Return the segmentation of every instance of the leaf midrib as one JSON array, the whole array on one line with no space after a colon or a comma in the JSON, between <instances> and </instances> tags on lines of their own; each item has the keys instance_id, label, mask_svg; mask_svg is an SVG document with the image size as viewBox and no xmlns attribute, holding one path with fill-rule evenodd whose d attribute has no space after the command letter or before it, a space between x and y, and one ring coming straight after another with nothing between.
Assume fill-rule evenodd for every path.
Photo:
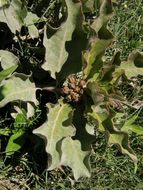
<instances>
[{"instance_id":1,"label":"leaf midrib","mask_svg":"<svg viewBox=\"0 0 143 190\"><path fill-rule=\"evenodd\" d=\"M52 142L51 144L54 134L57 124L57 121L60 115L64 105L63 104L59 111L56 117L54 124L52 128L51 137L50 137L48 150L51 150L52 144ZM55 142L55 141L54 140L54 142Z\"/></svg>"}]
</instances>

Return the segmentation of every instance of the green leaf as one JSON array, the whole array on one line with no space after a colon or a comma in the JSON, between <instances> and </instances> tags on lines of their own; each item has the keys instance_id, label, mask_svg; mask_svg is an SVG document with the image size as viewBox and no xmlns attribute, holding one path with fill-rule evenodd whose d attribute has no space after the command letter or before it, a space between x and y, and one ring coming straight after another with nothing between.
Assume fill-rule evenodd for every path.
<instances>
[{"instance_id":1,"label":"green leaf","mask_svg":"<svg viewBox=\"0 0 143 190\"><path fill-rule=\"evenodd\" d=\"M11 132L11 130L6 128L4 129L0 129L0 135L9 136Z\"/></svg>"},{"instance_id":2,"label":"green leaf","mask_svg":"<svg viewBox=\"0 0 143 190\"><path fill-rule=\"evenodd\" d=\"M76 129L76 133L74 137L74 139L76 139L80 141L81 142L82 150L89 151L91 150L91 145L96 139L94 134L90 134L88 131L87 126L87 119L85 117L86 111L84 105L81 105L77 107L74 113L73 123Z\"/></svg>"},{"instance_id":3,"label":"green leaf","mask_svg":"<svg viewBox=\"0 0 143 190\"><path fill-rule=\"evenodd\" d=\"M121 70L119 69L120 70L116 69L115 70L112 74L112 81L110 83L114 85L118 84L119 80L121 77L122 76L124 75L124 71L122 68Z\"/></svg>"},{"instance_id":4,"label":"green leaf","mask_svg":"<svg viewBox=\"0 0 143 190\"><path fill-rule=\"evenodd\" d=\"M127 77L128 78L129 78L139 75L143 75L143 53L137 51L133 51L130 55L127 61L126 62L122 62L120 66L115 70L115 74L120 72L124 72Z\"/></svg>"},{"instance_id":5,"label":"green leaf","mask_svg":"<svg viewBox=\"0 0 143 190\"><path fill-rule=\"evenodd\" d=\"M97 33L99 34L102 27L106 28L106 26L108 22L112 17L113 16L113 12L112 1L110 0L102 0L101 3L99 13L99 15L92 24L92 26L91 26L96 32ZM110 35L110 33L107 29L106 32L106 33Z\"/></svg>"},{"instance_id":6,"label":"green leaf","mask_svg":"<svg viewBox=\"0 0 143 190\"><path fill-rule=\"evenodd\" d=\"M87 87L88 94L90 95L95 105L96 106L100 104L105 100L105 96L108 96L107 92L101 88L98 82L88 82Z\"/></svg>"},{"instance_id":7,"label":"green leaf","mask_svg":"<svg viewBox=\"0 0 143 190\"><path fill-rule=\"evenodd\" d=\"M67 18L65 22L59 27L55 33L51 38L47 38L47 30L45 27L44 37L44 41L43 43L46 49L45 59L45 63L42 66L42 68L51 72L51 76L54 78L56 77L55 74L60 72L60 71L62 67L66 61L68 57L68 53L66 49L66 43L72 40L72 35L75 29L77 24L79 23L81 12L81 3L74 3L73 1L65 0L65 1L67 8Z\"/></svg>"},{"instance_id":8,"label":"green leaf","mask_svg":"<svg viewBox=\"0 0 143 190\"><path fill-rule=\"evenodd\" d=\"M128 119L126 120L122 128L122 130L124 126L128 125L128 126L133 124L138 117L137 115L134 115L132 116Z\"/></svg>"},{"instance_id":9,"label":"green leaf","mask_svg":"<svg viewBox=\"0 0 143 190\"><path fill-rule=\"evenodd\" d=\"M0 8L4 7L5 6L10 4L9 0L0 0Z\"/></svg>"},{"instance_id":10,"label":"green leaf","mask_svg":"<svg viewBox=\"0 0 143 190\"><path fill-rule=\"evenodd\" d=\"M45 139L47 143L46 146L46 152L50 155L51 159L49 162L49 166L48 169L50 170L55 169L55 168L60 166L61 152L61 142L65 137L72 136L74 135L74 131L75 131L74 127L72 125L72 113L73 111L71 107L67 104L60 101L59 103L55 105L51 104L48 104L48 116L47 114L48 119L42 126L34 130L33 133L41 136Z\"/></svg>"},{"instance_id":11,"label":"green leaf","mask_svg":"<svg viewBox=\"0 0 143 190\"><path fill-rule=\"evenodd\" d=\"M5 149L6 152L6 156L9 156L13 154L21 148L22 148L23 145L25 141L25 137L26 137L25 131L23 131L21 130L13 134L10 138L6 147L6 151Z\"/></svg>"},{"instance_id":12,"label":"green leaf","mask_svg":"<svg viewBox=\"0 0 143 190\"><path fill-rule=\"evenodd\" d=\"M73 123L76 129L76 133L74 137L64 139L62 144L64 148L62 148L63 152L62 153L62 163L64 159L65 166L66 165L67 165L72 168L75 179L77 179L83 176L89 177L90 175L90 167L89 163L92 144L96 141L96 137L94 133L88 130L90 129L87 126L87 121L85 117L85 108L83 104L82 104L77 107L74 113L73 119ZM70 146L72 151L69 153L70 150L69 148ZM70 155L69 157L68 154Z\"/></svg>"},{"instance_id":13,"label":"green leaf","mask_svg":"<svg viewBox=\"0 0 143 190\"><path fill-rule=\"evenodd\" d=\"M120 57L120 52L118 51L117 53L116 51L111 61L104 62L102 69L101 77L101 81L105 83L105 82L108 83L110 82L111 83L115 85L114 83L118 82L118 78L122 75L119 75L119 72L116 76L113 74L117 66L120 65L121 62Z\"/></svg>"},{"instance_id":14,"label":"green leaf","mask_svg":"<svg viewBox=\"0 0 143 190\"><path fill-rule=\"evenodd\" d=\"M8 51L4 50L0 50L0 58L1 66L5 71L5 69L9 69L11 67L16 65L17 67L20 63L20 62L17 56L16 56L12 53Z\"/></svg>"},{"instance_id":15,"label":"green leaf","mask_svg":"<svg viewBox=\"0 0 143 190\"><path fill-rule=\"evenodd\" d=\"M85 51L83 55L84 68L83 71L85 75L86 75L88 79L89 78L93 77L96 74L94 73L98 73L101 68L103 64L102 57L103 56L106 49L110 44L111 43L111 39L108 40L104 40L96 38L94 39L93 40L90 45L90 50Z\"/></svg>"},{"instance_id":16,"label":"green leaf","mask_svg":"<svg viewBox=\"0 0 143 190\"><path fill-rule=\"evenodd\" d=\"M101 108L101 106L99 105L97 106L92 106L91 109L92 107L92 112L89 112L88 115L89 116L93 118L97 121L97 126L99 130L103 132L104 131L105 131L103 124L103 121L106 120L109 114L105 108Z\"/></svg>"},{"instance_id":17,"label":"green leaf","mask_svg":"<svg viewBox=\"0 0 143 190\"><path fill-rule=\"evenodd\" d=\"M8 26L13 33L14 33L17 31L15 30L20 31L21 28L24 23L24 18L25 18L27 13L27 9L26 8L21 0L11 0L10 5L8 6L4 6L4 7L0 9L0 22L3 22L7 23Z\"/></svg>"},{"instance_id":18,"label":"green leaf","mask_svg":"<svg viewBox=\"0 0 143 190\"><path fill-rule=\"evenodd\" d=\"M12 66L9 68L1 71L0 74L0 81L4 80L5 79L10 75L17 69L18 65L13 65L15 66Z\"/></svg>"},{"instance_id":19,"label":"green leaf","mask_svg":"<svg viewBox=\"0 0 143 190\"><path fill-rule=\"evenodd\" d=\"M129 134L133 132L137 134L138 135L143 135L143 127L136 124L134 124L136 119L139 117L136 115L133 116L126 120L122 127L121 126L121 131L123 131L129 133Z\"/></svg>"},{"instance_id":20,"label":"green leaf","mask_svg":"<svg viewBox=\"0 0 143 190\"><path fill-rule=\"evenodd\" d=\"M70 137L66 137L68 138L63 139L61 150L62 151L61 162L62 165L68 166L73 169L72 170L74 175L74 177L76 180L80 178L81 177L90 177L90 170L89 161L88 156L89 158L90 151L83 151L81 145L80 141L76 140L74 140Z\"/></svg>"},{"instance_id":21,"label":"green leaf","mask_svg":"<svg viewBox=\"0 0 143 190\"><path fill-rule=\"evenodd\" d=\"M32 39L37 38L39 37L39 33L38 30L34 24L36 24L38 22L39 18L37 15L31 12L28 12L26 17L24 19L25 26L29 27L28 28L29 33Z\"/></svg>"},{"instance_id":22,"label":"green leaf","mask_svg":"<svg viewBox=\"0 0 143 190\"><path fill-rule=\"evenodd\" d=\"M21 102L19 106L19 102L15 102L14 104L13 102L13 110L11 110L11 115L15 120L18 114L23 114L25 118L29 119L30 117L34 116L35 111L36 107L36 105L32 102Z\"/></svg>"},{"instance_id":23,"label":"green leaf","mask_svg":"<svg viewBox=\"0 0 143 190\"><path fill-rule=\"evenodd\" d=\"M29 77L23 74L14 73L9 79L2 81L1 85L0 86L0 107L2 107L8 103L14 101L18 100L25 101L30 101L35 103L36 104L37 102L35 93L36 91L35 84L32 82L31 82Z\"/></svg>"},{"instance_id":24,"label":"green leaf","mask_svg":"<svg viewBox=\"0 0 143 190\"><path fill-rule=\"evenodd\" d=\"M26 140L26 125L28 120L27 119L26 115L26 111L22 109L22 113L17 114L16 118L15 119L13 132L13 136L12 134L11 136L6 147L6 155L8 156L14 154L14 152L18 151L22 147Z\"/></svg>"},{"instance_id":25,"label":"green leaf","mask_svg":"<svg viewBox=\"0 0 143 190\"><path fill-rule=\"evenodd\" d=\"M74 32L73 31L72 39L71 41L66 43L66 49L68 53L68 58L66 62L63 66L61 70L56 76L58 81L62 81L71 74L76 73L77 73L81 72L83 64L82 61L82 55L83 49L84 51L87 46L87 37L83 30L82 29L82 23L83 22L79 23ZM82 16L80 16L79 21L82 19Z\"/></svg>"},{"instance_id":26,"label":"green leaf","mask_svg":"<svg viewBox=\"0 0 143 190\"><path fill-rule=\"evenodd\" d=\"M113 35L111 33L107 28L107 24L109 20L112 16L113 11L112 8L112 4L110 0L105 0L101 2L99 14L99 15L92 24L90 33L91 32L93 33L92 29L93 30L95 31L95 36L91 38L90 43L89 49L84 52L83 55L83 71L87 78L89 79L93 77L94 77L95 73L96 75L98 74L99 76L100 69L101 69L103 65L103 61L102 58L106 49L111 43L113 39Z\"/></svg>"},{"instance_id":27,"label":"green leaf","mask_svg":"<svg viewBox=\"0 0 143 190\"><path fill-rule=\"evenodd\" d=\"M92 124L88 122L87 121L86 126L85 128L88 134L93 135L95 134L95 129L93 123Z\"/></svg>"},{"instance_id":28,"label":"green leaf","mask_svg":"<svg viewBox=\"0 0 143 190\"><path fill-rule=\"evenodd\" d=\"M120 128L122 129L120 130L128 133L133 133L131 132L136 133L136 135L143 135L143 127L139 125L133 124L131 125L126 125L122 127L124 128Z\"/></svg>"},{"instance_id":29,"label":"green leaf","mask_svg":"<svg viewBox=\"0 0 143 190\"><path fill-rule=\"evenodd\" d=\"M129 139L128 134L122 131L117 130L114 125L112 120L111 117L108 117L104 122L103 120L103 125L105 129L108 134L108 141L110 144L114 144L118 145L118 146L120 150L123 154L127 154L134 162L137 162L137 158L135 154L131 148L128 141L129 141Z\"/></svg>"},{"instance_id":30,"label":"green leaf","mask_svg":"<svg viewBox=\"0 0 143 190\"><path fill-rule=\"evenodd\" d=\"M28 120L27 121L26 113L21 113L17 114L14 124L14 131L21 130L21 129L24 130L24 125L26 125Z\"/></svg>"},{"instance_id":31,"label":"green leaf","mask_svg":"<svg viewBox=\"0 0 143 190\"><path fill-rule=\"evenodd\" d=\"M3 69L0 73L0 81L4 80L4 79L14 72L20 63L20 62L17 56L16 56L12 53L8 51L4 50L0 50L0 58L1 66Z\"/></svg>"},{"instance_id":32,"label":"green leaf","mask_svg":"<svg viewBox=\"0 0 143 190\"><path fill-rule=\"evenodd\" d=\"M94 7L95 1L93 0L83 0L86 2L83 2L83 12L86 13L93 13L95 10L95 5Z\"/></svg>"}]
</instances>

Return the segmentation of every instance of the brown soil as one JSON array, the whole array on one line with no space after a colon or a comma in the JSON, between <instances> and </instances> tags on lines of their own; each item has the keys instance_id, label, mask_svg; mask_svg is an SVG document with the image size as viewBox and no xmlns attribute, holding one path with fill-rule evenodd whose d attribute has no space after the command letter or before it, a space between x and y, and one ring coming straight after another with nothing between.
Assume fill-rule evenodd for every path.
<instances>
[{"instance_id":1,"label":"brown soil","mask_svg":"<svg viewBox=\"0 0 143 190\"><path fill-rule=\"evenodd\" d=\"M22 185L16 182L12 182L9 180L0 180L0 190L26 190L26 188L24 187L22 187Z\"/></svg>"}]
</instances>

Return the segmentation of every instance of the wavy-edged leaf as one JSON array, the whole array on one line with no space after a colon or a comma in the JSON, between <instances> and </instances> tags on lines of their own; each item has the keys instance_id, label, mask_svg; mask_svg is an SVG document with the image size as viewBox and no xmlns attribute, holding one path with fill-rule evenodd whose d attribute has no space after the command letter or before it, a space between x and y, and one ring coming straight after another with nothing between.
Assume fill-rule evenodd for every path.
<instances>
[{"instance_id":1,"label":"wavy-edged leaf","mask_svg":"<svg viewBox=\"0 0 143 190\"><path fill-rule=\"evenodd\" d=\"M8 103L14 101L18 100L25 101L30 101L35 103L36 105L37 103L36 96L35 91L36 93L36 88L34 83L30 81L30 77L23 74L14 73L11 77L6 80L2 81L1 85L0 86L0 107L2 107Z\"/></svg>"},{"instance_id":2,"label":"wavy-edged leaf","mask_svg":"<svg viewBox=\"0 0 143 190\"><path fill-rule=\"evenodd\" d=\"M115 144L119 146L119 148L123 154L127 154L134 162L137 162L137 158L135 154L131 148L128 141L129 141L129 137L128 134L122 131L117 130L114 125L111 118L109 116L104 122L103 120L103 125L108 134L108 142L111 144Z\"/></svg>"},{"instance_id":3,"label":"wavy-edged leaf","mask_svg":"<svg viewBox=\"0 0 143 190\"><path fill-rule=\"evenodd\" d=\"M115 71L114 75L118 75L117 74L122 72L123 73L128 77L126 78L130 78L138 75L143 75L143 54L142 52L134 51L130 54L130 55L127 61L126 62L122 62L120 65Z\"/></svg>"},{"instance_id":4,"label":"wavy-edged leaf","mask_svg":"<svg viewBox=\"0 0 143 190\"><path fill-rule=\"evenodd\" d=\"M89 158L90 151L83 151L81 145L80 141L76 140L74 140L70 137L68 137L63 140L61 150L62 151L61 162L62 165L68 166L72 169L74 177L76 180L80 178L81 177L90 177L90 168L89 161L88 156Z\"/></svg>"},{"instance_id":5,"label":"wavy-edged leaf","mask_svg":"<svg viewBox=\"0 0 143 190\"><path fill-rule=\"evenodd\" d=\"M93 40L90 45L90 50L85 51L83 54L84 69L83 70L84 74L89 78L93 77L96 73L98 73L101 68L103 64L102 57L103 56L106 49L111 43L112 40L111 39L107 40L97 38L93 39Z\"/></svg>"},{"instance_id":6,"label":"wavy-edged leaf","mask_svg":"<svg viewBox=\"0 0 143 190\"><path fill-rule=\"evenodd\" d=\"M12 53L6 50L0 50L0 58L1 66L4 70L9 68L15 65L19 65L20 63L20 62L17 56L16 56Z\"/></svg>"},{"instance_id":7,"label":"wavy-edged leaf","mask_svg":"<svg viewBox=\"0 0 143 190\"><path fill-rule=\"evenodd\" d=\"M81 105L77 107L74 113L73 122L74 125L76 129L76 133L74 137L65 139L63 140L62 146L65 147L67 146L67 149L63 149L62 154L62 163L72 168L74 176L77 179L83 176L89 177L90 175L90 166L89 162L91 150L92 143L95 142L96 138L95 135L92 129L92 133L91 131L87 125L87 121L85 117L85 110L84 105ZM73 154L69 153L68 146L70 147L71 145L71 149L75 149L76 150L72 150ZM68 154L72 155L71 156L70 160L67 159L69 159ZM77 163L74 163L74 159L76 161L77 158Z\"/></svg>"},{"instance_id":8,"label":"wavy-edged leaf","mask_svg":"<svg viewBox=\"0 0 143 190\"><path fill-rule=\"evenodd\" d=\"M100 83L94 82L88 82L87 86L87 90L93 101L95 105L96 106L100 104L104 101L106 96L108 96L108 94L106 90L103 90L99 84Z\"/></svg>"},{"instance_id":9,"label":"wavy-edged leaf","mask_svg":"<svg viewBox=\"0 0 143 190\"><path fill-rule=\"evenodd\" d=\"M28 12L26 17L24 19L25 26L29 27L28 28L29 33L32 39L37 38L39 37L39 33L37 27L36 29L35 23L37 23L39 19L39 17L35 14L31 12Z\"/></svg>"},{"instance_id":10,"label":"wavy-edged leaf","mask_svg":"<svg viewBox=\"0 0 143 190\"><path fill-rule=\"evenodd\" d=\"M48 112L47 116L48 118L46 122L40 127L34 130L33 133L42 136L46 141L46 151L52 159L49 161L49 165L48 170L50 170L55 169L55 168L60 166L61 156L61 142L63 139L64 138L69 136L73 136L75 131L74 127L72 125L72 113L73 111L70 105L66 104L61 101L59 103L54 105L52 104L48 104Z\"/></svg>"},{"instance_id":11,"label":"wavy-edged leaf","mask_svg":"<svg viewBox=\"0 0 143 190\"><path fill-rule=\"evenodd\" d=\"M102 58L106 49L111 43L113 39L113 35L112 34L107 28L107 24L110 18L112 17L113 13L112 3L111 0L104 0L99 3L101 3L99 13L99 15L95 20L91 26L91 28L96 32L95 37L92 37L91 42L90 40L90 45L89 49L84 52L83 55L83 67L84 65L83 71L86 76L88 79L94 77L94 75L99 75L99 71L102 67L103 63Z\"/></svg>"},{"instance_id":12,"label":"wavy-edged leaf","mask_svg":"<svg viewBox=\"0 0 143 190\"><path fill-rule=\"evenodd\" d=\"M14 72L20 63L20 62L17 56L16 56L12 53L6 50L0 50L0 60L1 66L3 69L0 73L0 81L4 80L4 79Z\"/></svg>"},{"instance_id":13,"label":"wavy-edged leaf","mask_svg":"<svg viewBox=\"0 0 143 190\"><path fill-rule=\"evenodd\" d=\"M47 36L47 31L45 27L44 37L44 41L43 43L46 49L45 59L45 63L42 66L42 68L51 72L51 76L54 78L55 78L55 74L59 72L66 61L68 57L68 53L66 49L66 42L67 42L71 41L72 37L72 35L76 27L76 26L80 19L81 11L81 4L80 2L76 3L71 0L65 0L65 1L67 8L67 18L65 22L60 26L56 32L52 37L48 39Z\"/></svg>"},{"instance_id":14,"label":"wavy-edged leaf","mask_svg":"<svg viewBox=\"0 0 143 190\"><path fill-rule=\"evenodd\" d=\"M86 13L93 13L95 10L95 1L93 0L84 0L83 3L83 12Z\"/></svg>"},{"instance_id":15,"label":"wavy-edged leaf","mask_svg":"<svg viewBox=\"0 0 143 190\"><path fill-rule=\"evenodd\" d=\"M106 35L111 33L106 29L105 29L108 22L112 17L113 15L113 10L112 1L110 0L102 0L99 2L101 2L100 6L99 15L92 24L92 26L91 26L96 32L97 33L99 34L103 26L106 31Z\"/></svg>"},{"instance_id":16,"label":"wavy-edged leaf","mask_svg":"<svg viewBox=\"0 0 143 190\"><path fill-rule=\"evenodd\" d=\"M114 72L117 66L119 66L121 62L120 57L120 52L118 51L116 52L115 53L111 61L104 62L101 75L101 81L105 83L105 82L107 83L111 83L115 85L115 83L117 83L119 78L121 75L120 76L118 72L118 75L113 75Z\"/></svg>"},{"instance_id":17,"label":"wavy-edged leaf","mask_svg":"<svg viewBox=\"0 0 143 190\"><path fill-rule=\"evenodd\" d=\"M14 0L10 1L10 2L8 6L3 6L5 7L0 8L0 22L4 22L7 23L8 26L13 33L14 33L17 31L15 30L20 31L21 28L24 23L24 20L22 20L26 17L27 11L27 10L22 1L20 0Z\"/></svg>"},{"instance_id":18,"label":"wavy-edged leaf","mask_svg":"<svg viewBox=\"0 0 143 190\"><path fill-rule=\"evenodd\" d=\"M91 150L91 145L95 140L96 139L94 134L91 135L88 131L86 127L87 127L87 121L85 117L86 111L84 105L80 105L80 106L76 108L75 113L74 111L73 123L76 129L76 133L74 137L74 139L76 139L80 141L81 142L82 150L89 151Z\"/></svg>"},{"instance_id":19,"label":"wavy-edged leaf","mask_svg":"<svg viewBox=\"0 0 143 190\"><path fill-rule=\"evenodd\" d=\"M106 120L109 114L105 108L101 108L99 104L98 106L92 106L91 109L92 107L92 112L89 112L88 115L89 116L94 119L95 119L96 122L97 120L97 126L99 130L103 132L104 131L105 131L103 124L103 121Z\"/></svg>"}]
</instances>

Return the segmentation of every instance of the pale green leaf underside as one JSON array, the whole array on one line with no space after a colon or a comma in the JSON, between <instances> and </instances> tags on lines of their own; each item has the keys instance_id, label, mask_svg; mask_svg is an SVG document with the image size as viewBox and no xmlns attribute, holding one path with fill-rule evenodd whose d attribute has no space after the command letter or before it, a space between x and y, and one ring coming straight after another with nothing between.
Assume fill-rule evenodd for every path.
<instances>
[{"instance_id":1,"label":"pale green leaf underside","mask_svg":"<svg viewBox=\"0 0 143 190\"><path fill-rule=\"evenodd\" d=\"M36 14L29 12L28 12L26 17L24 19L24 23L28 28L29 33L32 38L32 39L37 38L39 37L39 33L38 30L34 24L38 22L39 18Z\"/></svg>"},{"instance_id":2,"label":"pale green leaf underside","mask_svg":"<svg viewBox=\"0 0 143 190\"><path fill-rule=\"evenodd\" d=\"M128 134L124 132L120 131L116 129L112 120L108 118L104 121L103 122L104 127L108 134L108 141L110 144L114 144L118 145L118 146L123 154L127 154L134 162L137 162L137 158L135 154L131 148L128 141L129 139Z\"/></svg>"},{"instance_id":3,"label":"pale green leaf underside","mask_svg":"<svg viewBox=\"0 0 143 190\"><path fill-rule=\"evenodd\" d=\"M22 74L13 74L10 78L2 82L0 86L0 107L2 107L8 103L14 101L18 100L25 101L30 101L35 103L36 104L37 102L35 93L36 91L35 84L30 81L28 77Z\"/></svg>"},{"instance_id":4,"label":"pale green leaf underside","mask_svg":"<svg viewBox=\"0 0 143 190\"><path fill-rule=\"evenodd\" d=\"M55 168L60 166L60 159L61 155L60 148L60 143L62 139L69 136L73 136L74 134L75 129L74 128L72 125L72 109L69 105L64 103L61 101L60 100L59 104L54 105L48 104L48 116L47 114L48 119L42 126L33 131L33 133L41 136L45 138L47 142L46 148L46 152L51 156L51 161L48 168L50 170L55 169Z\"/></svg>"},{"instance_id":5,"label":"pale green leaf underside","mask_svg":"<svg viewBox=\"0 0 143 190\"><path fill-rule=\"evenodd\" d=\"M0 50L0 58L1 66L3 69L7 69L15 65L18 65L20 62L17 56L16 56L12 53L8 51L4 50Z\"/></svg>"},{"instance_id":6,"label":"pale green leaf underside","mask_svg":"<svg viewBox=\"0 0 143 190\"><path fill-rule=\"evenodd\" d=\"M68 137L64 139L62 143L62 149L61 164L69 167L72 168L73 173L76 180L81 177L83 176L86 177L90 177L90 172L89 159L90 151L82 151L81 146L81 145L80 141L76 140L74 140L70 137Z\"/></svg>"},{"instance_id":7,"label":"pale green leaf underside","mask_svg":"<svg viewBox=\"0 0 143 190\"><path fill-rule=\"evenodd\" d=\"M127 61L122 63L115 71L115 74L121 72L121 71L125 73L125 75L129 78L139 75L143 75L143 53L137 51L133 51L130 55Z\"/></svg>"},{"instance_id":8,"label":"pale green leaf underside","mask_svg":"<svg viewBox=\"0 0 143 190\"><path fill-rule=\"evenodd\" d=\"M130 158L136 162L137 161L137 157L136 156L133 152L131 148L129 147L128 142L128 138L126 134L122 132L119 132L112 134L110 132L109 137L109 143L113 144L117 144L118 145L120 149L123 154L128 154L126 155L130 156Z\"/></svg>"},{"instance_id":9,"label":"pale green leaf underside","mask_svg":"<svg viewBox=\"0 0 143 190\"><path fill-rule=\"evenodd\" d=\"M7 23L8 26L13 33L15 33L15 32L20 30L23 24L23 20L25 17L27 13L27 11L25 7L20 0L13 0L9 3L11 4L7 7L7 6L1 8L0 11L0 22L4 22Z\"/></svg>"},{"instance_id":10,"label":"pale green leaf underside","mask_svg":"<svg viewBox=\"0 0 143 190\"><path fill-rule=\"evenodd\" d=\"M59 72L66 61L68 57L68 53L65 48L65 46L66 42L70 41L72 38L73 31L75 30L76 24L78 21L78 15L80 14L81 8L81 4L79 3L75 3L71 0L65 0L67 6L67 10L68 14L67 19L61 26L53 36L49 39L47 37L46 33L46 29L45 27L44 37L44 41L43 43L46 49L45 59L45 63L42 65L43 69L48 70L51 72L51 76L54 78L55 78L55 74Z\"/></svg>"},{"instance_id":11,"label":"pale green leaf underside","mask_svg":"<svg viewBox=\"0 0 143 190\"><path fill-rule=\"evenodd\" d=\"M88 115L95 119L97 122L97 126L100 131L105 131L103 124L102 124L105 119L107 119L108 115L107 109L106 111L105 109L100 107L101 106L92 106L92 112L88 113Z\"/></svg>"}]
</instances>

